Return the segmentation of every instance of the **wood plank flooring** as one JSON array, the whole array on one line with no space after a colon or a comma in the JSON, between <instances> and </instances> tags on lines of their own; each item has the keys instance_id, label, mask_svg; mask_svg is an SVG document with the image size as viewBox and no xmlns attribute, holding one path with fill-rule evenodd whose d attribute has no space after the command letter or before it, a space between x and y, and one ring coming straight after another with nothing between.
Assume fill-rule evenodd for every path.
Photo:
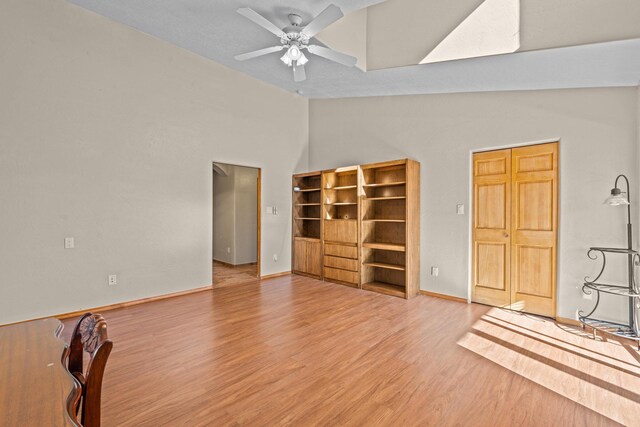
<instances>
[{"instance_id":1,"label":"wood plank flooring","mask_svg":"<svg viewBox=\"0 0 640 427\"><path fill-rule=\"evenodd\" d=\"M231 286L248 282L249 281L255 281L257 276L257 263L253 263L234 266L216 261L213 261L212 265L213 287L220 287Z\"/></svg>"},{"instance_id":2,"label":"wood plank flooring","mask_svg":"<svg viewBox=\"0 0 640 427\"><path fill-rule=\"evenodd\" d=\"M257 280L175 298L104 312L114 348L106 369L103 391L103 426L303 426L326 425L373 426L604 426L638 420L640 363L638 353L616 343L592 341L578 331L562 328L549 321L482 306L423 296L405 300L299 276L287 276L261 281ZM74 319L64 322L69 335Z\"/></svg>"}]
</instances>

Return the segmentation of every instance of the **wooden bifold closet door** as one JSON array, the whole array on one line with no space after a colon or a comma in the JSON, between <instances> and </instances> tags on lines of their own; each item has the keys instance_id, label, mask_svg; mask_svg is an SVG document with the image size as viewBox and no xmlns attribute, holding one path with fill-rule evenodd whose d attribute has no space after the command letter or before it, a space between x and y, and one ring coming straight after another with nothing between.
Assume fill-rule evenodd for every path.
<instances>
[{"instance_id":1,"label":"wooden bifold closet door","mask_svg":"<svg viewBox=\"0 0 640 427\"><path fill-rule=\"evenodd\" d=\"M557 225L558 197L558 143L544 144L473 154L473 163L472 298L474 302L509 308L531 313L554 317L556 309Z\"/></svg>"}]
</instances>

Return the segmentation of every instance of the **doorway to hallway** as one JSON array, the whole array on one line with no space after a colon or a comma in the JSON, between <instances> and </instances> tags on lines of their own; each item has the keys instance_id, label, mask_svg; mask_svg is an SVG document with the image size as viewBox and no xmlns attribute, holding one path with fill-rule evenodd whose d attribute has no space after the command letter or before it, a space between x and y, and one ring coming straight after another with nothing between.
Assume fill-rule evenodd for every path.
<instances>
[{"instance_id":1,"label":"doorway to hallway","mask_svg":"<svg viewBox=\"0 0 640 427\"><path fill-rule=\"evenodd\" d=\"M235 285L260 278L260 208L261 186L261 170L257 168L213 162L213 216L212 221L213 227L212 250L212 283L214 287L218 287Z\"/></svg>"}]
</instances>

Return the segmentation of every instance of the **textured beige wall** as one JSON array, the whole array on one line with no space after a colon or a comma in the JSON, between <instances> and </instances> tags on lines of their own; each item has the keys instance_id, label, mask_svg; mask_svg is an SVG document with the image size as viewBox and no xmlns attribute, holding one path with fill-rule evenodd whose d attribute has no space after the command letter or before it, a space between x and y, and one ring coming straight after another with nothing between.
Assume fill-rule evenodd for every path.
<instances>
[{"instance_id":1,"label":"textured beige wall","mask_svg":"<svg viewBox=\"0 0 640 427\"><path fill-rule=\"evenodd\" d=\"M199 287L211 284L212 234L212 161L263 167L263 206L279 206L279 215L262 215L262 274L290 270L290 175L307 167L307 101L60 0L3 0L0 15L0 306L0 324ZM76 249L63 250L64 236L75 236ZM119 285L107 287L107 274L118 274ZM272 262L274 252L279 255L279 262Z\"/></svg>"},{"instance_id":2,"label":"textured beige wall","mask_svg":"<svg viewBox=\"0 0 640 427\"><path fill-rule=\"evenodd\" d=\"M481 13L474 16L474 12L483 5L487 8L498 8L491 15L499 16L501 7L508 3L518 3L514 6L519 8L519 51L526 51L634 38L640 37L640 2L633 0L604 1L600 0L457 0L454 8L449 0L387 0L368 9L367 30L367 67L371 70L418 64L426 56L465 20L471 24ZM486 25L480 25L475 33L470 31L469 44L480 43L485 36ZM438 56L450 56L442 53Z\"/></svg>"},{"instance_id":3,"label":"textured beige wall","mask_svg":"<svg viewBox=\"0 0 640 427\"><path fill-rule=\"evenodd\" d=\"M408 96L317 100L310 102L310 169L328 168L408 157L421 161L421 288L426 290L467 298L469 285L470 153L475 150L556 139L560 139L560 206L558 290L559 316L574 318L577 307L590 308L593 302L582 300L581 287L583 277L597 272L598 263L587 259L586 252L589 246L618 246L626 243L626 211L602 205L618 173L627 173L633 185L638 185L638 143L637 139L638 97L636 88L599 89ZM613 319L625 319L626 307L620 298L606 296L603 303L604 315ZM608 259L611 274L607 279L624 283L625 259ZM459 202L466 205L466 215L456 215L456 206ZM428 276L430 266L439 266L439 278ZM637 212L637 198L632 207Z\"/></svg>"}]
</instances>

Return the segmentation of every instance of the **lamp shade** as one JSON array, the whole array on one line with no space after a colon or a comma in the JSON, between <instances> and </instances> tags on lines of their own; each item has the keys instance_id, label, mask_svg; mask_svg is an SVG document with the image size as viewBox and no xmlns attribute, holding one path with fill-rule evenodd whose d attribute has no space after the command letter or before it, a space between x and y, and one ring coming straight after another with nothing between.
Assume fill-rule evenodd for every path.
<instances>
[{"instance_id":1,"label":"lamp shade","mask_svg":"<svg viewBox=\"0 0 640 427\"><path fill-rule=\"evenodd\" d=\"M611 206L628 205L630 204L627 197L625 192L621 192L620 188L615 188L611 190L611 194L603 203Z\"/></svg>"}]
</instances>

